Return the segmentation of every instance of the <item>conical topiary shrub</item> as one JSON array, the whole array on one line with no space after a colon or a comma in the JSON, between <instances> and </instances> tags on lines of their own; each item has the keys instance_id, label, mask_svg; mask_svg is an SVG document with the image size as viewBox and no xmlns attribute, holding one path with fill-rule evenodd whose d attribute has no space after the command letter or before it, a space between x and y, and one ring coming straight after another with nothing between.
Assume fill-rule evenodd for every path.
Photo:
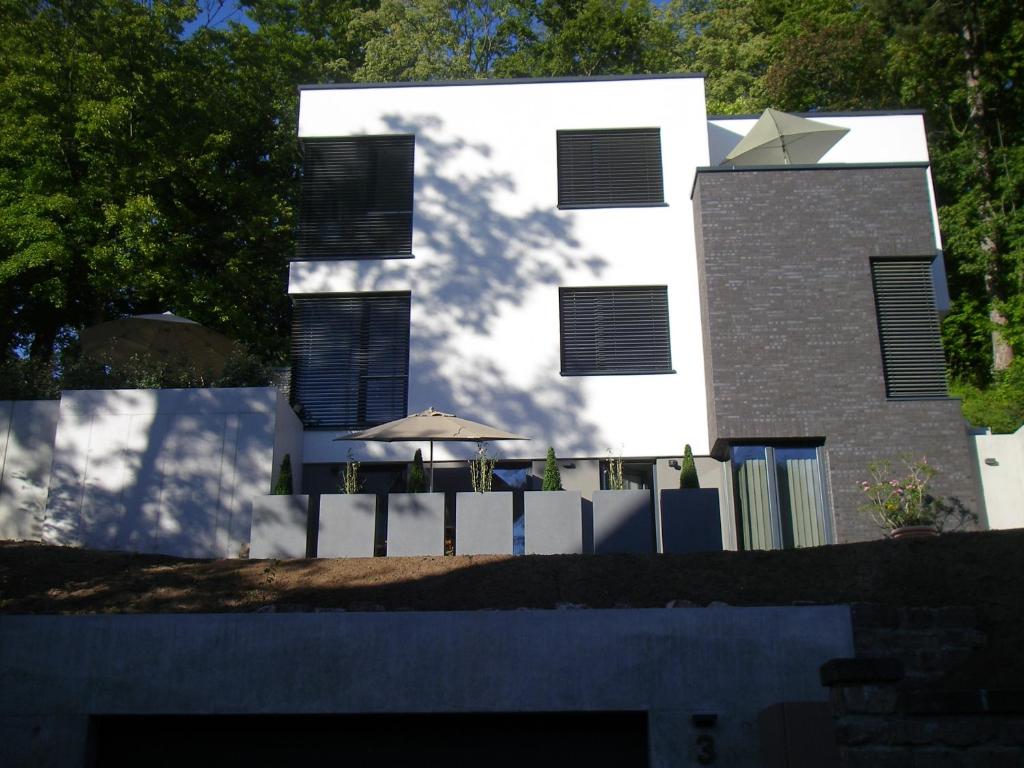
<instances>
[{"instance_id":1,"label":"conical topiary shrub","mask_svg":"<svg viewBox=\"0 0 1024 768\"><path fill-rule=\"evenodd\" d=\"M687 489L698 489L700 486L691 447L688 443L685 447L680 476L680 488Z\"/></svg>"},{"instance_id":2,"label":"conical topiary shrub","mask_svg":"<svg viewBox=\"0 0 1024 768\"><path fill-rule=\"evenodd\" d=\"M273 495L293 495L293 484L290 454L286 454L282 461L277 481L274 486L271 493Z\"/></svg>"},{"instance_id":3,"label":"conical topiary shrub","mask_svg":"<svg viewBox=\"0 0 1024 768\"><path fill-rule=\"evenodd\" d=\"M413 461L409 468L407 480L407 492L412 493L419 493L427 491L427 480L423 464L422 453L419 448L415 452Z\"/></svg>"},{"instance_id":4,"label":"conical topiary shrub","mask_svg":"<svg viewBox=\"0 0 1024 768\"><path fill-rule=\"evenodd\" d=\"M560 471L553 447L549 447L547 452L546 461L542 485L542 490L547 491L559 491L564 490L561 483Z\"/></svg>"}]
</instances>

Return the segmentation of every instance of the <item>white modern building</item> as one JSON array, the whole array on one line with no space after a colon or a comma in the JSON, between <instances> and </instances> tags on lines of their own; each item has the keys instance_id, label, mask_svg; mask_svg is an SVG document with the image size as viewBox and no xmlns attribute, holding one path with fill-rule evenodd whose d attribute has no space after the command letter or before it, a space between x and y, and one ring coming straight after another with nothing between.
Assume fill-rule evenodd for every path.
<instances>
[{"instance_id":1,"label":"white modern building","mask_svg":"<svg viewBox=\"0 0 1024 768\"><path fill-rule=\"evenodd\" d=\"M916 113L809 116L848 131L816 163L775 166L723 163L757 118L708 118L701 76L662 76L451 83L306 86L301 91L298 134L305 157L300 236L288 283L294 303L293 394L304 423L304 488L311 492L332 490L339 461L358 458L382 491L396 489L416 444L336 442L350 432L433 406L533 438L492 447L519 488L538 475L548 445L560 456L565 484L588 496L605 483L603 465L612 456L624 457L628 485L654 489L678 486L678 460L686 443L698 456L702 486L720 488L726 546L784 546L842 541L877 535L866 522L849 518L868 460L909 450L939 457L951 493L973 503L976 484L957 404L946 395L937 320L946 288L922 114ZM878 334L886 297L876 295L891 268L917 302L916 327L896 329L912 341L909 351ZM472 444L438 443L436 459L462 462L476 450ZM784 532L801 514L814 524L804 539ZM901 363L911 371L909 388L899 389ZM775 534L755 536L759 516Z\"/></svg>"}]
</instances>

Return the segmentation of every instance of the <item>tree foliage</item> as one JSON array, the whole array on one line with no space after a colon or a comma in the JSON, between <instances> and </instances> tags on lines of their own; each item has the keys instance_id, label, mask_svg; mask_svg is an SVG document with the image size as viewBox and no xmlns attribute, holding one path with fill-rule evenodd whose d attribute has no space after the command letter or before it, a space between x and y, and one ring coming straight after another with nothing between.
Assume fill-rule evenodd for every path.
<instances>
[{"instance_id":1,"label":"tree foliage","mask_svg":"<svg viewBox=\"0 0 1024 768\"><path fill-rule=\"evenodd\" d=\"M282 354L287 336L286 260L293 243L299 157L295 139L296 83L348 75L348 57L362 49L350 40L342 2L321 11L317 2L279 0L248 5L260 25L255 31L240 23L184 34L184 25L195 18L198 6L184 0L55 0L37 3L3 0L0 16L0 298L6 311L0 314L0 339L6 357L17 355L59 367L59 352L73 343L81 327L129 314L169 310L227 333L266 358Z\"/></svg>"},{"instance_id":2,"label":"tree foliage","mask_svg":"<svg viewBox=\"0 0 1024 768\"><path fill-rule=\"evenodd\" d=\"M416 449L413 460L409 468L406 489L410 493L421 493L427 491L428 487L428 482L423 463L422 453L421 449Z\"/></svg>"},{"instance_id":3,"label":"tree foliage","mask_svg":"<svg viewBox=\"0 0 1024 768\"><path fill-rule=\"evenodd\" d=\"M0 0L0 302L0 339L6 359L30 361L7 368L10 380L43 391L81 327L128 314L170 310L225 332L265 358L284 355L287 336L286 264L293 245L300 159L295 136L299 83L691 72L705 72L708 109L711 114L750 114L771 106L791 111L911 108L924 109L953 304L942 326L951 372L959 392L982 393L1017 379L999 375L1024 348L1024 135L1024 21L1014 0L668 0L242 0L226 23L215 23L225 0Z\"/></svg>"},{"instance_id":4,"label":"tree foliage","mask_svg":"<svg viewBox=\"0 0 1024 768\"><path fill-rule=\"evenodd\" d=\"M293 480L290 454L285 454L281 464L278 476L272 490L271 495L291 495L293 492Z\"/></svg>"},{"instance_id":5,"label":"tree foliage","mask_svg":"<svg viewBox=\"0 0 1024 768\"><path fill-rule=\"evenodd\" d=\"M686 444L680 472L680 488L685 489L698 489L700 485L692 450L690 445Z\"/></svg>"},{"instance_id":6,"label":"tree foliage","mask_svg":"<svg viewBox=\"0 0 1024 768\"><path fill-rule=\"evenodd\" d=\"M560 469L558 465L554 449L553 447L549 447L547 451L542 486L542 491L558 491L563 490L560 473Z\"/></svg>"}]
</instances>

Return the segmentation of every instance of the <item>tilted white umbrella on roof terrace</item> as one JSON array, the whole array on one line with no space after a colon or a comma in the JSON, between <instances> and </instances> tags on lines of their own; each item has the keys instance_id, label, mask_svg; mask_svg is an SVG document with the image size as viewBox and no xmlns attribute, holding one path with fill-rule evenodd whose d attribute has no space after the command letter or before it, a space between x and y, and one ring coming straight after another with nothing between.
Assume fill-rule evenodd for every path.
<instances>
[{"instance_id":1,"label":"tilted white umbrella on roof terrace","mask_svg":"<svg viewBox=\"0 0 1024 768\"><path fill-rule=\"evenodd\" d=\"M529 440L529 438L443 412L438 411L431 407L423 411L374 427L334 439L338 440L359 440L389 442L401 442L430 441L430 490L433 491L433 445L434 441L459 442L480 442L490 440Z\"/></svg>"},{"instance_id":2,"label":"tilted white umbrella on roof terrace","mask_svg":"<svg viewBox=\"0 0 1024 768\"><path fill-rule=\"evenodd\" d=\"M848 129L800 117L772 109L766 109L748 133L726 157L722 165L750 166L757 165L814 164L847 133Z\"/></svg>"}]
</instances>

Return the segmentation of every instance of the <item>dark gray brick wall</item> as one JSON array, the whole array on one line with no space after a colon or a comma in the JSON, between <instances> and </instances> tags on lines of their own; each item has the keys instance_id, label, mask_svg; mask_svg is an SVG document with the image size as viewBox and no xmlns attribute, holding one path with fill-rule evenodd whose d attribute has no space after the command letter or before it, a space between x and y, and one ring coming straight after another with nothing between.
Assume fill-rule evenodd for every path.
<instances>
[{"instance_id":1,"label":"dark gray brick wall","mask_svg":"<svg viewBox=\"0 0 1024 768\"><path fill-rule=\"evenodd\" d=\"M698 173L694 195L711 443L741 439L824 438L838 542L877 538L882 532L857 506L863 501L858 485L870 460L903 454L924 455L942 471L935 488L944 495L954 495L978 512L976 469L957 400L890 401L886 397L870 270L871 257L932 257L936 249L924 166L890 166L810 169L740 170Z\"/></svg>"}]
</instances>

